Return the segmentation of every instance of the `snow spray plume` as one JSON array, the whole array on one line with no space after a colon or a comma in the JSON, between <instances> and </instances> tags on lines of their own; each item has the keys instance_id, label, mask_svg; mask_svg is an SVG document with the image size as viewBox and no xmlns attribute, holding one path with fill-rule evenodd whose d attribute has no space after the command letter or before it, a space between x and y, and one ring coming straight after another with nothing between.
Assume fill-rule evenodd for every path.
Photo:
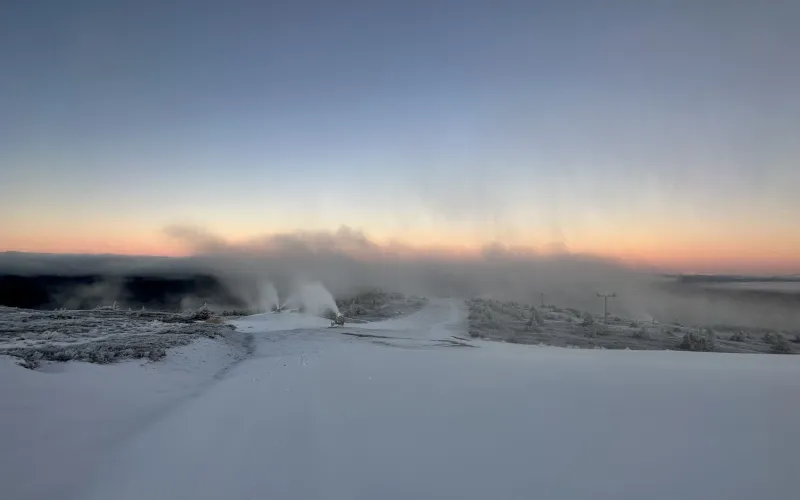
<instances>
[{"instance_id":1,"label":"snow spray plume","mask_svg":"<svg viewBox=\"0 0 800 500\"><path fill-rule=\"evenodd\" d=\"M440 254L425 254L404 248L380 246L360 232L344 226L334 232L299 232L269 235L241 244L233 245L197 229L170 230L170 234L190 234L191 238L182 238L195 250L194 264L213 271L224 280L236 275L240 286L261 276L269 276L281 295L296 294L298 277L323 283L333 297L346 298L360 292L375 289L430 296L448 296L462 298L481 296L538 304L543 292L547 303L601 313L602 305L596 293L616 292L617 296L610 304L611 313L643 320L678 321L689 323L723 323L762 326L766 320L773 328L799 324L800 314L781 305L725 300L706 295L688 296L665 285L673 280L611 260L591 255L569 253L565 248L550 248L545 254L526 248L514 248L498 243L487 246L479 256L457 257Z\"/></svg>"},{"instance_id":2,"label":"snow spray plume","mask_svg":"<svg viewBox=\"0 0 800 500\"><path fill-rule=\"evenodd\" d=\"M272 282L267 282L261 285L258 303L258 310L267 312L276 309L280 306L278 293Z\"/></svg>"},{"instance_id":3,"label":"snow spray plume","mask_svg":"<svg viewBox=\"0 0 800 500\"><path fill-rule=\"evenodd\" d=\"M609 302L610 313L642 319L691 323L717 323L786 328L800 325L800 309L779 301L756 301L738 296L723 296L701 290L688 294L689 285L647 271L634 269L615 261L594 256L573 254L562 248L543 253L524 248L514 248L498 243L487 246L481 255L462 257L417 252L407 248L382 246L373 242L360 232L344 227L334 232L300 232L270 235L234 245L197 228L173 227L167 231L193 250L195 256L181 259L97 258L103 272L125 274L133 268L163 273L188 272L213 275L233 294L260 310L266 302L265 283L271 283L282 298L298 291L298 277L303 277L303 283L320 282L336 298L346 298L360 292L375 289L431 296L449 296L463 298L483 296L532 304L540 304L542 292L546 303L602 313L602 304L595 293L617 292L617 297ZM68 271L78 261L83 272L91 269L91 257L60 256L0 255L0 268L14 268L14 262L24 269Z\"/></svg>"},{"instance_id":4,"label":"snow spray plume","mask_svg":"<svg viewBox=\"0 0 800 500\"><path fill-rule=\"evenodd\" d=\"M292 308L301 308L305 313L322 316L331 311L337 314L339 313L339 309L331 293L318 281L299 285L297 291L291 295L286 302L287 307Z\"/></svg>"}]
</instances>

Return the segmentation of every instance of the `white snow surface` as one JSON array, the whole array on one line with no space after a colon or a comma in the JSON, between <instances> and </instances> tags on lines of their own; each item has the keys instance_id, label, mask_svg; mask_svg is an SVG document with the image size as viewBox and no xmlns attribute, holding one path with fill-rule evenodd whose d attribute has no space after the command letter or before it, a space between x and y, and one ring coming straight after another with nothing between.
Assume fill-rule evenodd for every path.
<instances>
[{"instance_id":1,"label":"white snow surface","mask_svg":"<svg viewBox=\"0 0 800 500\"><path fill-rule=\"evenodd\" d=\"M269 314L239 319L233 324L256 337L254 356L224 371L203 370L190 355L183 364L174 360L187 349L214 353L210 345L191 344L162 363L129 362L111 366L68 364L61 373L34 372L3 363L1 481L5 498L156 499L402 499L419 498L500 499L800 499L799 357L783 356L644 351L578 350L470 341L471 348L442 341L465 335L465 309L459 301L432 300L425 309L409 317L372 324L327 328L329 321L291 313ZM43 476L47 486L30 482Z\"/></svg>"},{"instance_id":2,"label":"white snow surface","mask_svg":"<svg viewBox=\"0 0 800 500\"><path fill-rule=\"evenodd\" d=\"M236 354L229 345L206 338L201 338L189 345L171 349L166 361L156 363L142 360L132 360L110 365L99 365L81 362L43 363L40 370L33 371L18 366L12 358L0 356L0 490L0 499L57 499L85 485L88 476L117 448L209 383L228 366L232 364Z\"/></svg>"}]
</instances>

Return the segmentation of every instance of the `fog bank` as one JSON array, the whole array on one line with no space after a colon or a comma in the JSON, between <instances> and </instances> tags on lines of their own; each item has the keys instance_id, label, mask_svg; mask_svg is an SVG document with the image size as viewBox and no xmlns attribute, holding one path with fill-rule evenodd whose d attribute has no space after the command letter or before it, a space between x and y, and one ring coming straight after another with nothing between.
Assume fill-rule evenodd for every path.
<instances>
[{"instance_id":1,"label":"fog bank","mask_svg":"<svg viewBox=\"0 0 800 500\"><path fill-rule=\"evenodd\" d=\"M0 274L49 274L66 275L99 274L107 276L108 286L92 285L91 293L112 293L118 276L203 274L212 275L221 282L228 293L254 309L264 310L319 285L338 299L369 289L380 289L418 295L469 298L478 296L536 304L542 302L594 312L602 312L602 301L596 294L614 292L618 296L608 302L611 313L642 320L678 321L690 324L737 324L778 328L796 327L800 322L798 308L788 303L701 292L687 285L674 286L674 280L612 260L596 256L570 253L564 249L511 248L499 242L487 246L478 254L469 257L424 253L401 247L379 245L359 231L343 226L336 231L302 232L268 235L234 245L198 227L174 226L166 229L167 233L184 244L193 256L182 258L95 256L61 256L15 253L0 254Z\"/></svg>"}]
</instances>

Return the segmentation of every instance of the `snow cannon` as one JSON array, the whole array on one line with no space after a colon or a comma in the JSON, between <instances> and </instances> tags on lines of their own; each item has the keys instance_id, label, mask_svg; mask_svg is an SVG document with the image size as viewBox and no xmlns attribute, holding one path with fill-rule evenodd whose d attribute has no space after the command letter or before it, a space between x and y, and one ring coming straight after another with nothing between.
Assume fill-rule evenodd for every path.
<instances>
[{"instance_id":1,"label":"snow cannon","mask_svg":"<svg viewBox=\"0 0 800 500\"><path fill-rule=\"evenodd\" d=\"M344 317L341 313L337 312L335 316L335 317L331 323L331 327L342 326L343 326L345 322L345 318Z\"/></svg>"}]
</instances>

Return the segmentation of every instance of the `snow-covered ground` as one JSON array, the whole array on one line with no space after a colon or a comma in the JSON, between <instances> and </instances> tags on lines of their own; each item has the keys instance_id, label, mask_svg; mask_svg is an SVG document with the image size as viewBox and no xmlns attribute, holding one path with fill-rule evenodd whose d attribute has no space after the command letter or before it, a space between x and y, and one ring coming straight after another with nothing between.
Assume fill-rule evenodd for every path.
<instances>
[{"instance_id":1,"label":"snow-covered ground","mask_svg":"<svg viewBox=\"0 0 800 500\"><path fill-rule=\"evenodd\" d=\"M43 363L38 371L21 367L12 357L0 356L0 480L1 497L5 499L53 499L64 498L84 485L92 473L112 452L212 382L234 363L241 353L233 346L206 338L200 338L191 344L172 349L165 361L131 360L109 365L101 365L82 362Z\"/></svg>"},{"instance_id":2,"label":"snow-covered ground","mask_svg":"<svg viewBox=\"0 0 800 500\"><path fill-rule=\"evenodd\" d=\"M661 499L791 499L800 492L800 438L798 434L800 357L784 356L644 351L578 350L467 340L466 309L459 301L432 300L417 314L379 323L328 328L329 321L288 313L243 317L234 324L256 339L253 356L226 369L224 346L209 340L181 348L182 363L174 351L159 363L128 362L109 366L66 364L62 373L29 371L10 363L3 364L1 478L5 498L156 499L374 499L440 498ZM213 369L204 369L190 351L214 354Z\"/></svg>"}]
</instances>

